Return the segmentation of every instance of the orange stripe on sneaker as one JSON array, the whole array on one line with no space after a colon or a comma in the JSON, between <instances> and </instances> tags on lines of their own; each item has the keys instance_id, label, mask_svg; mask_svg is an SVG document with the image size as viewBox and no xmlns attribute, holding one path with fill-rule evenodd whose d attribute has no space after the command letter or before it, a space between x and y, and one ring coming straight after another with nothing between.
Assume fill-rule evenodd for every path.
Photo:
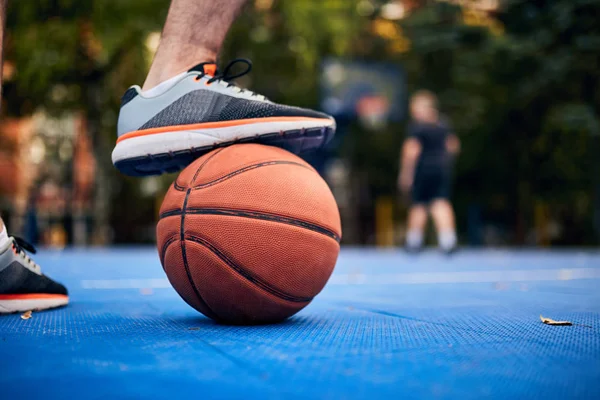
<instances>
[{"instance_id":1,"label":"orange stripe on sneaker","mask_svg":"<svg viewBox=\"0 0 600 400\"><path fill-rule=\"evenodd\" d=\"M205 64L203 67L204 73L210 75L210 76L214 76L216 74L217 66L216 64Z\"/></svg>"},{"instance_id":2,"label":"orange stripe on sneaker","mask_svg":"<svg viewBox=\"0 0 600 400\"><path fill-rule=\"evenodd\" d=\"M68 295L54 294L32 293L30 294L0 294L0 300L23 300L44 299L61 299L68 300Z\"/></svg>"},{"instance_id":3,"label":"orange stripe on sneaker","mask_svg":"<svg viewBox=\"0 0 600 400\"><path fill-rule=\"evenodd\" d=\"M270 117L266 118L258 118L216 122L210 122L194 124L161 127L132 131L121 136L117 139L117 143L124 140L136 137L149 135L168 132L173 132L198 129L207 129L220 128L268 122L283 122L306 121L322 121L330 123L330 119L321 118L299 117Z\"/></svg>"}]
</instances>

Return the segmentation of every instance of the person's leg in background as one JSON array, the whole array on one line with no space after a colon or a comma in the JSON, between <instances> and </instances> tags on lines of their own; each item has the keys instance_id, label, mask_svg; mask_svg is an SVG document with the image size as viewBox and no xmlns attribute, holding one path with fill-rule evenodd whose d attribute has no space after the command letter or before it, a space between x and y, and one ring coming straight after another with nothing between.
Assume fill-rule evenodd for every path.
<instances>
[{"instance_id":1,"label":"person's leg in background","mask_svg":"<svg viewBox=\"0 0 600 400\"><path fill-rule=\"evenodd\" d=\"M234 60L221 71L217 71L217 57L229 28L246 0L172 0L158 49L143 87L133 86L123 95L118 124L118 139L112 155L113 164L124 174L134 176L153 175L180 170L200 156L214 148L239 142L255 142L282 147L297 154L322 147L334 136L336 126L334 119L325 114L311 110L275 104L258 94L237 87L230 81L250 71L251 65L248 60ZM232 66L239 63L246 67L246 71L234 72Z\"/></svg>"},{"instance_id":2,"label":"person's leg in background","mask_svg":"<svg viewBox=\"0 0 600 400\"><path fill-rule=\"evenodd\" d=\"M40 266L27 255L26 251L35 253L35 249L22 239L8 236L7 229L2 219L0 217L0 314L19 312L31 310L42 310L67 305L69 300L68 293L65 287L42 274ZM1 97L4 34L5 33L7 0L0 0L0 95Z\"/></svg>"},{"instance_id":3,"label":"person's leg in background","mask_svg":"<svg viewBox=\"0 0 600 400\"><path fill-rule=\"evenodd\" d=\"M406 250L413 252L418 251L422 249L424 240L424 234L426 227L428 214L426 206L422 204L415 204L410 207L408 215L408 226L406 238Z\"/></svg>"},{"instance_id":4,"label":"person's leg in background","mask_svg":"<svg viewBox=\"0 0 600 400\"><path fill-rule=\"evenodd\" d=\"M456 249L457 241L454 211L451 204L447 199L441 198L433 201L430 206L430 210L436 229L438 236L438 246L444 251L448 253L452 252Z\"/></svg>"},{"instance_id":5,"label":"person's leg in background","mask_svg":"<svg viewBox=\"0 0 600 400\"><path fill-rule=\"evenodd\" d=\"M407 223L408 225L405 243L405 249L409 252L419 252L424 247L425 232L428 219L428 206L430 199L431 185L427 175L421 170L418 170L413 173L413 178L410 185L406 184L405 192L410 194L410 200L411 204L408 213Z\"/></svg>"}]
</instances>

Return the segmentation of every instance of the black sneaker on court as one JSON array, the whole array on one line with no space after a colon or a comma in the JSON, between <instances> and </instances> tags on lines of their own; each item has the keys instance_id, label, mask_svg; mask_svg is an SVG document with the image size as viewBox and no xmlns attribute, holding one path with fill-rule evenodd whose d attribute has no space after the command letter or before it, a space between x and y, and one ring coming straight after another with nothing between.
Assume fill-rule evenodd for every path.
<instances>
[{"instance_id":1,"label":"black sneaker on court","mask_svg":"<svg viewBox=\"0 0 600 400\"><path fill-rule=\"evenodd\" d=\"M67 289L62 285L42 274L40 267L25 252L35 253L35 248L24 240L16 237L10 237L6 245L0 249L0 314L30 311L38 311L67 305L69 301Z\"/></svg>"},{"instance_id":2,"label":"black sneaker on court","mask_svg":"<svg viewBox=\"0 0 600 400\"><path fill-rule=\"evenodd\" d=\"M151 96L145 95L139 86L131 86L123 96L118 122L118 139L112 154L112 162L122 173L132 176L144 176L178 171L203 154L215 148L237 143L253 142L281 147L296 154L320 148L329 142L335 134L336 122L331 116L317 111L273 103L263 96L234 85L230 81L251 71L251 62L244 59L236 59L229 63L220 74L217 70L216 64L211 62L201 63L178 77L164 90ZM237 63L245 64L246 69L240 73L231 73L232 67Z\"/></svg>"}]
</instances>

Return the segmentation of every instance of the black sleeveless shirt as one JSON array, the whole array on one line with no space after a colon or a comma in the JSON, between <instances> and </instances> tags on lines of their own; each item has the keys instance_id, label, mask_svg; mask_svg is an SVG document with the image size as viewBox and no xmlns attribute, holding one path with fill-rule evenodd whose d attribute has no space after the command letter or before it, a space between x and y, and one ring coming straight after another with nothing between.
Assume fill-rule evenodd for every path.
<instances>
[{"instance_id":1,"label":"black sleeveless shirt","mask_svg":"<svg viewBox=\"0 0 600 400\"><path fill-rule=\"evenodd\" d=\"M452 158L446 147L448 137L452 134L450 126L446 118L440 120L437 124L424 123L412 120L408 126L408 138L415 138L421 145L422 150L417 165L417 172L424 173L449 169L451 166Z\"/></svg>"}]
</instances>

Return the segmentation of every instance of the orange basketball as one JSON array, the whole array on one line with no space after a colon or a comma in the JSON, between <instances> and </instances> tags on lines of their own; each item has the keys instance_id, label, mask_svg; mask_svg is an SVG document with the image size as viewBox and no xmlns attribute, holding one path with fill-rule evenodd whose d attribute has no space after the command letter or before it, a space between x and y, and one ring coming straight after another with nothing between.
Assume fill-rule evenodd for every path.
<instances>
[{"instance_id":1,"label":"orange basketball","mask_svg":"<svg viewBox=\"0 0 600 400\"><path fill-rule=\"evenodd\" d=\"M254 144L240 144L215 150L198 159L182 171L167 193L162 205L157 230L157 244L161 262L171 284L187 303L205 315L220 322L236 324L255 324L281 321L302 309L321 291L332 273L340 249L341 225L336 202L326 183L310 165L285 150Z\"/></svg>"}]
</instances>

